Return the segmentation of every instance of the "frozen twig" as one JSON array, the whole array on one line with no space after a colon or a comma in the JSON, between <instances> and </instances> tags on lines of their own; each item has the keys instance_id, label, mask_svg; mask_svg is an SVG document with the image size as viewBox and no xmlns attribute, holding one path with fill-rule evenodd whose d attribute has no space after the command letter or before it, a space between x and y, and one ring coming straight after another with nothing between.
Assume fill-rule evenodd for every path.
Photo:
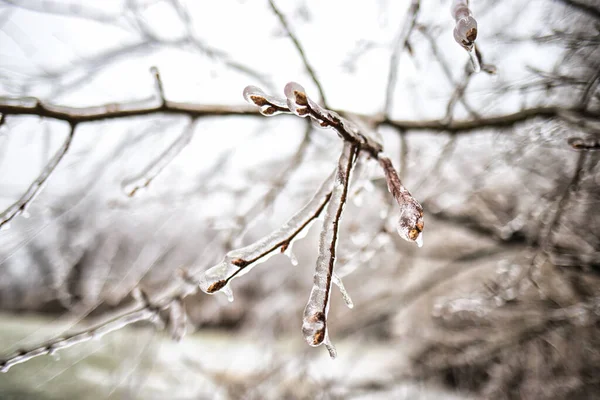
<instances>
[{"instance_id":1,"label":"frozen twig","mask_svg":"<svg viewBox=\"0 0 600 400\"><path fill-rule=\"evenodd\" d=\"M331 187L333 180L333 174L324 182L310 201L284 224L279 228L268 235L245 247L228 252L220 263L206 271L200 278L200 289L207 293L214 293L225 288L225 292L232 299L230 290L227 286L232 279L246 273L256 265L265 261L277 251L284 252L298 236L307 230L313 222L321 213L331 196Z\"/></svg>"},{"instance_id":2,"label":"frozen twig","mask_svg":"<svg viewBox=\"0 0 600 400\"><path fill-rule=\"evenodd\" d=\"M455 41L467 51L469 55L475 72L479 72L481 67L475 49L475 42L478 33L477 22L470 9L468 0L454 0L451 7L451 14L456 23L453 33Z\"/></svg>"},{"instance_id":3,"label":"frozen twig","mask_svg":"<svg viewBox=\"0 0 600 400\"><path fill-rule=\"evenodd\" d=\"M60 337L40 346L31 349L18 351L15 355L0 361L0 372L6 373L13 366L43 355L52 355L60 350L95 339L99 339L105 335L123 328L134 323L148 321L164 327L168 326L174 340L180 340L185 333L187 317L181 297L174 297L160 305L151 303L145 293L136 288L133 294L143 305L95 327L64 337ZM168 316L161 315L166 312Z\"/></svg>"},{"instance_id":4,"label":"frozen twig","mask_svg":"<svg viewBox=\"0 0 600 400\"><path fill-rule=\"evenodd\" d=\"M23 195L14 203L8 207L5 211L0 214L0 229L8 227L11 220L22 213L26 211L26 209L43 187L45 183L54 171L67 152L75 135L76 125L71 123L70 130L63 144L53 157L44 168L41 173L29 187Z\"/></svg>"},{"instance_id":5,"label":"frozen twig","mask_svg":"<svg viewBox=\"0 0 600 400\"><path fill-rule=\"evenodd\" d=\"M314 282L307 305L304 311L302 331L309 345L314 346L325 344L332 358L336 357L336 352L328 337L327 326L327 316L329 308L331 289L334 278L334 270L339 231L339 224L347 198L350 174L356 155L357 148L349 143L345 143L343 151L339 159L337 170L330 201L325 211L322 230L320 235L318 255L314 277Z\"/></svg>"},{"instance_id":6,"label":"frozen twig","mask_svg":"<svg viewBox=\"0 0 600 400\"><path fill-rule=\"evenodd\" d=\"M407 12L407 16L403 25L399 31L394 41L394 46L390 60L386 90L386 95L384 109L384 115L389 117L393 104L393 94L396 84L399 60L403 49L407 46L409 37L414 29L420 7L420 0L412 0L410 7Z\"/></svg>"}]
</instances>

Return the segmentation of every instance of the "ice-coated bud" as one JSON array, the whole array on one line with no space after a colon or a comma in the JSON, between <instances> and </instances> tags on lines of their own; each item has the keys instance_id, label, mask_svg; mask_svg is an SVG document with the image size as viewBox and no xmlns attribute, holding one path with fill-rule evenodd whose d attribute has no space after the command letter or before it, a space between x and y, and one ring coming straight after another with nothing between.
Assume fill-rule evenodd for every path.
<instances>
[{"instance_id":1,"label":"ice-coated bud","mask_svg":"<svg viewBox=\"0 0 600 400\"><path fill-rule=\"evenodd\" d=\"M453 32L455 41L462 46L468 50L472 47L477 37L477 21L471 16L466 16L468 17L461 18L456 21L456 25Z\"/></svg>"},{"instance_id":2,"label":"ice-coated bud","mask_svg":"<svg viewBox=\"0 0 600 400\"><path fill-rule=\"evenodd\" d=\"M243 94L244 99L248 102L256 105L260 107L264 106L268 104L267 100L267 96L262 89L255 86L249 85L244 89Z\"/></svg>"},{"instance_id":3,"label":"ice-coated bud","mask_svg":"<svg viewBox=\"0 0 600 400\"><path fill-rule=\"evenodd\" d=\"M295 114L301 117L305 117L309 114L307 106L309 105L309 100L303 87L297 83L293 82L289 82L284 89L284 93L286 97L287 101L287 107Z\"/></svg>"},{"instance_id":4,"label":"ice-coated bud","mask_svg":"<svg viewBox=\"0 0 600 400\"><path fill-rule=\"evenodd\" d=\"M424 226L423 213L421 208L409 203L401 207L401 211L397 226L397 230L400 237L407 241L414 242L421 248L423 244L423 237L422 233Z\"/></svg>"},{"instance_id":5,"label":"ice-coated bud","mask_svg":"<svg viewBox=\"0 0 600 400\"><path fill-rule=\"evenodd\" d=\"M305 89L299 84L295 82L289 82L284 88L284 93L287 99L295 104L299 106L307 106L308 102Z\"/></svg>"}]
</instances>

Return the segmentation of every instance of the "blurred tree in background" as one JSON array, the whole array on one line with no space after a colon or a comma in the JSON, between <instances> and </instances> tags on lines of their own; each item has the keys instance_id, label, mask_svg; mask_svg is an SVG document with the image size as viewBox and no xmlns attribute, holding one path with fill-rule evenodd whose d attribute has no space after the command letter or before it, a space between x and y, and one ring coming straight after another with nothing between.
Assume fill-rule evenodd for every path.
<instances>
[{"instance_id":1,"label":"blurred tree in background","mask_svg":"<svg viewBox=\"0 0 600 400\"><path fill-rule=\"evenodd\" d=\"M469 6L477 22L477 38L471 56L453 38L456 17L450 0L353 2L337 1L223 1L141 0L111 1L0 0L0 356L2 360L125 315L138 322L105 336L14 366L0 377L1 398L172 398L382 398L589 399L600 394L600 132L600 7L595 0L472 0ZM311 99L378 137L405 185L424 208L423 248L402 240L395 231L399 212L377 162L364 160L353 176L339 234L336 269L355 305L350 311L334 286L328 322L329 334L338 346L338 358L331 361L324 350L307 347L301 332L303 310L311 287L319 239L319 227L230 285L236 300L197 291L196 278L231 251L248 245L277 229L306 204L337 163L344 141L332 130L293 116L264 117L241 96L245 86L253 85L278 98L289 81L302 83ZM189 331L180 342L172 341L161 325L176 338Z\"/></svg>"}]
</instances>

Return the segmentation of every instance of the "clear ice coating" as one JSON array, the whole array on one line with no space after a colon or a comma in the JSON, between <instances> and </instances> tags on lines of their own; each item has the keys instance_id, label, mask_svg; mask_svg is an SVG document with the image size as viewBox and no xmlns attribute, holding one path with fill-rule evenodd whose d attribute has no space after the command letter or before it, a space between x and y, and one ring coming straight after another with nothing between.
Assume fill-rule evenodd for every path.
<instances>
[{"instance_id":1,"label":"clear ice coating","mask_svg":"<svg viewBox=\"0 0 600 400\"><path fill-rule=\"evenodd\" d=\"M329 308L332 285L334 278L335 253L337 245L338 223L341 216L348 187L347 181L349 177L354 149L352 145L345 143L343 152L339 160L330 200L326 207L323 222L323 227L320 235L318 255L313 281L313 286L303 316L302 332L308 344L312 346L318 346L325 343L331 357L335 357L335 350L328 338L326 321Z\"/></svg>"},{"instance_id":2,"label":"clear ice coating","mask_svg":"<svg viewBox=\"0 0 600 400\"><path fill-rule=\"evenodd\" d=\"M473 16L468 6L468 0L454 0L451 9L451 13L456 22L453 34L455 41L468 51L472 49L478 33L477 21Z\"/></svg>"},{"instance_id":3,"label":"clear ice coating","mask_svg":"<svg viewBox=\"0 0 600 400\"><path fill-rule=\"evenodd\" d=\"M307 108L309 101L304 88L297 83L293 82L289 82L284 88L284 93L286 97L287 103L287 107L295 114L301 117L305 117L309 114Z\"/></svg>"},{"instance_id":4,"label":"clear ice coating","mask_svg":"<svg viewBox=\"0 0 600 400\"><path fill-rule=\"evenodd\" d=\"M396 200L400 208L400 213L396 228L400 237L408 241L415 242L420 248L423 244L422 232L424 228L423 209L420 204L402 184L395 169L392 164L390 159L383 155L379 155L379 161L384 171L389 191Z\"/></svg>"},{"instance_id":5,"label":"clear ice coating","mask_svg":"<svg viewBox=\"0 0 600 400\"><path fill-rule=\"evenodd\" d=\"M278 253L283 246L291 249L294 240L302 237L317 217L324 206L330 200L331 189L334 179L334 174L331 174L320 187L308 203L284 224L274 231L251 244L242 248L233 250L227 253L221 262L204 272L199 279L199 288L206 293L214 293L222 290L232 302L233 296L228 284L233 279L247 273L253 268Z\"/></svg>"},{"instance_id":6,"label":"clear ice coating","mask_svg":"<svg viewBox=\"0 0 600 400\"><path fill-rule=\"evenodd\" d=\"M250 85L245 88L243 92L243 96L246 101L259 107L260 107L260 113L265 116L272 116L288 112L286 101L280 98L266 94L263 90L255 86Z\"/></svg>"}]
</instances>

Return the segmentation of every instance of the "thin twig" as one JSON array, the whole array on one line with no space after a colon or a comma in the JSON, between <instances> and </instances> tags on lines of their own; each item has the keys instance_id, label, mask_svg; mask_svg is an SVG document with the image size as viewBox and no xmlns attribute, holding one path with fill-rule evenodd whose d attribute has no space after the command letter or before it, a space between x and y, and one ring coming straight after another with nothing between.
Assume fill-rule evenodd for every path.
<instances>
[{"instance_id":1,"label":"thin twig","mask_svg":"<svg viewBox=\"0 0 600 400\"><path fill-rule=\"evenodd\" d=\"M595 71L593 75L586 84L578 106L582 109L586 108L594 92L594 88L597 87L600 80L600 65L596 65Z\"/></svg>"},{"instance_id":2,"label":"thin twig","mask_svg":"<svg viewBox=\"0 0 600 400\"><path fill-rule=\"evenodd\" d=\"M328 108L326 97L324 91L320 82L316 75L316 73L309 62L307 57L302 46L299 41L295 35L292 31L284 15L280 11L275 4L274 0L268 0L271 8L278 18L281 24L285 30L287 34L292 41L298 52L303 62L305 67L313 82L316 86L324 106Z\"/></svg>"},{"instance_id":3,"label":"thin twig","mask_svg":"<svg viewBox=\"0 0 600 400\"><path fill-rule=\"evenodd\" d=\"M159 155L147 166L140 173L133 177L123 181L122 185L126 193L129 197L133 197L141 188L145 188L161 173L164 168L172 162L175 158L190 142L194 134L197 120L192 120L184 129L184 131L172 144Z\"/></svg>"},{"instance_id":4,"label":"thin twig","mask_svg":"<svg viewBox=\"0 0 600 400\"><path fill-rule=\"evenodd\" d=\"M587 15L589 15L597 19L600 19L600 9L576 0L556 0L566 5L576 9L582 12Z\"/></svg>"},{"instance_id":5,"label":"thin twig","mask_svg":"<svg viewBox=\"0 0 600 400\"><path fill-rule=\"evenodd\" d=\"M75 134L76 124L70 124L70 130L65 141L54 157L50 160L36 179L19 199L0 214L0 229L7 226L7 225L11 220L25 211L27 207L41 190L45 183L54 171L67 152Z\"/></svg>"},{"instance_id":6,"label":"thin twig","mask_svg":"<svg viewBox=\"0 0 600 400\"><path fill-rule=\"evenodd\" d=\"M415 27L418 14L420 7L420 0L413 0L409 9L408 9L405 21L396 38L395 38L393 51L390 60L390 64L386 88L386 94L384 108L384 114L386 118L390 118L390 114L393 104L393 95L396 85L399 59L403 49L406 47L409 37Z\"/></svg>"}]
</instances>

